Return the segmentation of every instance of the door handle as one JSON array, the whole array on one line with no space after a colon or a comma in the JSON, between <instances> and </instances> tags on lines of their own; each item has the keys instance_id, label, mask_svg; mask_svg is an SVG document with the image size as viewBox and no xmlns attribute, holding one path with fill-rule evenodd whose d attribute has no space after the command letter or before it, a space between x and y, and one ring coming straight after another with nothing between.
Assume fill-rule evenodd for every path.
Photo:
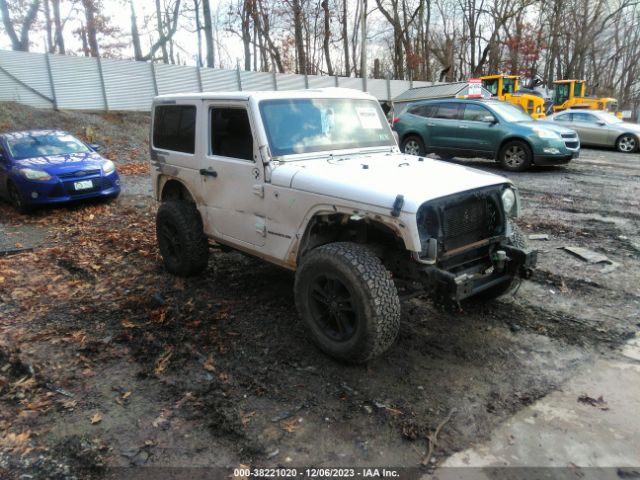
<instances>
[{"instance_id":1,"label":"door handle","mask_svg":"<svg viewBox=\"0 0 640 480\"><path fill-rule=\"evenodd\" d=\"M427 127L428 126L432 127L436 125L433 123L427 123Z\"/></svg>"},{"instance_id":2,"label":"door handle","mask_svg":"<svg viewBox=\"0 0 640 480\"><path fill-rule=\"evenodd\" d=\"M199 171L201 175L206 176L217 177L218 175L216 171L212 170L204 169L205 168L199 170Z\"/></svg>"},{"instance_id":3,"label":"door handle","mask_svg":"<svg viewBox=\"0 0 640 480\"><path fill-rule=\"evenodd\" d=\"M459 125L459 128L464 129L468 129L469 127L465 125Z\"/></svg>"}]
</instances>

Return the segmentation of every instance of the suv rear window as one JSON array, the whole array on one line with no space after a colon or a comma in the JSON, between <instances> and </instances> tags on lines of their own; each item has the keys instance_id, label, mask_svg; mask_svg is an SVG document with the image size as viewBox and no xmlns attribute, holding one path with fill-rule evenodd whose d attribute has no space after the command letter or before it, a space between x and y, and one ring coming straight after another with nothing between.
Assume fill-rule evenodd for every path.
<instances>
[{"instance_id":1,"label":"suv rear window","mask_svg":"<svg viewBox=\"0 0 640 480\"><path fill-rule=\"evenodd\" d=\"M187 105L156 106L154 116L153 145L157 148L179 152L193 154L195 150L195 135L196 107Z\"/></svg>"}]
</instances>

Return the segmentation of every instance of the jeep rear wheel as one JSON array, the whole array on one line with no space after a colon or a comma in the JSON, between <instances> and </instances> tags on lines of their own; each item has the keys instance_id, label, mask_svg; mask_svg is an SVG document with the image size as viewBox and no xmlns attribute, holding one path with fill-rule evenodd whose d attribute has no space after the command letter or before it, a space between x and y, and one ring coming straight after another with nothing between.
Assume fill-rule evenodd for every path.
<instances>
[{"instance_id":1,"label":"jeep rear wheel","mask_svg":"<svg viewBox=\"0 0 640 480\"><path fill-rule=\"evenodd\" d=\"M366 362L387 350L395 340L399 331L400 315L400 304L398 295L390 274L368 248L354 243L342 242L328 244L314 249L305 257L296 273L294 292L297 309L314 343L327 354L338 359L358 363Z\"/></svg>"},{"instance_id":2,"label":"jeep rear wheel","mask_svg":"<svg viewBox=\"0 0 640 480\"><path fill-rule=\"evenodd\" d=\"M202 222L196 207L185 202L170 201L164 203L159 207L156 218L156 233L160 251L166 269L171 273L183 277L192 276L202 272L207 267L209 250L208 241L203 231Z\"/></svg>"},{"instance_id":3,"label":"jeep rear wheel","mask_svg":"<svg viewBox=\"0 0 640 480\"><path fill-rule=\"evenodd\" d=\"M504 169L510 171L517 171L517 172L526 170L532 164L532 153L530 147L525 142L518 140L514 140L506 143L501 150L499 156L499 160Z\"/></svg>"}]
</instances>

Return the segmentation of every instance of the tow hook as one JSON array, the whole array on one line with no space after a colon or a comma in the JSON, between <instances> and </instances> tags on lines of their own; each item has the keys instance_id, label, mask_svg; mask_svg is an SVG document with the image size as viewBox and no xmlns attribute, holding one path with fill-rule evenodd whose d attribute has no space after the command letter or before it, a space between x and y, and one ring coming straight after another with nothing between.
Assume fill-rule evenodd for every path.
<instances>
[{"instance_id":1,"label":"tow hook","mask_svg":"<svg viewBox=\"0 0 640 480\"><path fill-rule=\"evenodd\" d=\"M530 279L533 274L533 270L530 268L526 267L522 267L521 269L520 276L525 279Z\"/></svg>"},{"instance_id":2,"label":"tow hook","mask_svg":"<svg viewBox=\"0 0 640 480\"><path fill-rule=\"evenodd\" d=\"M493 254L492 258L492 262L496 270L500 271L504 271L506 261L508 260L508 256L504 250L498 250Z\"/></svg>"}]
</instances>

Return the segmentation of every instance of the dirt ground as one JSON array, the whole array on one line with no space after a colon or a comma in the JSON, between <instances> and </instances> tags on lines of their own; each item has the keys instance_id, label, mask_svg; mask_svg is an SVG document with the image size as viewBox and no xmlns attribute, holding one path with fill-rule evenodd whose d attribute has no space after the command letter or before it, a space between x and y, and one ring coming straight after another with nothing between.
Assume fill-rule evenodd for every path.
<instances>
[{"instance_id":1,"label":"dirt ground","mask_svg":"<svg viewBox=\"0 0 640 480\"><path fill-rule=\"evenodd\" d=\"M27 217L14 213L7 204L0 203L0 250L16 250L0 257L0 478L110 478L118 467L184 467L181 478L194 478L195 467L280 466L409 466L427 472L452 454L487 438L496 427L525 406L559 388L582 366L612 354L619 345L640 330L640 156L585 149L567 168L547 168L509 175L520 189L524 205L520 226L528 234L548 234L548 240L529 240L539 251L539 268L531 280L523 282L516 295L488 305L464 304L461 313L442 312L424 298L403 299L401 332L397 343L383 357L363 366L349 366L335 362L318 351L306 337L293 306L292 274L242 255L213 249L208 270L201 277L185 280L169 276L162 268L155 242L154 207L148 195L147 175L123 175L124 194L115 202L46 209ZM581 246L606 255L613 263L590 264L563 250L562 246ZM489 161L459 162L501 174Z\"/></svg>"}]
</instances>

